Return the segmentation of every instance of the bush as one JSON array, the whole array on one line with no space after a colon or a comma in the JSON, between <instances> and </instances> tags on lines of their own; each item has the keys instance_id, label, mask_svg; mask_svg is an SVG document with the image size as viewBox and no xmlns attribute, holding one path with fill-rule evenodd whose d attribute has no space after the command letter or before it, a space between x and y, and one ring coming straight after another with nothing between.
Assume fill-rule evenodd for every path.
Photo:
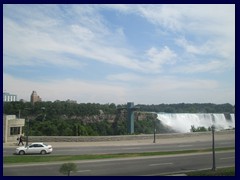
<instances>
[{"instance_id":1,"label":"bush","mask_svg":"<svg viewBox=\"0 0 240 180\"><path fill-rule=\"evenodd\" d=\"M71 172L76 172L77 170L77 165L74 163L65 163L63 164L62 165L59 170L61 172L59 173L66 174L67 174L69 177Z\"/></svg>"}]
</instances>

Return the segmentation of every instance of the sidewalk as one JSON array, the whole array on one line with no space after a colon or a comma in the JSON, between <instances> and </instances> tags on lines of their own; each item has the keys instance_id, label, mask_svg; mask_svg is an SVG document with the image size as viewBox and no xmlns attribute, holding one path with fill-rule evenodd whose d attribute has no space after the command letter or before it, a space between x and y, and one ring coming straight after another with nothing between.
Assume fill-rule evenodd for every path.
<instances>
[{"instance_id":1,"label":"sidewalk","mask_svg":"<svg viewBox=\"0 0 240 180\"><path fill-rule=\"evenodd\" d=\"M120 146L137 145L141 145L154 144L153 142L153 137L152 139L136 140L130 140L110 141L90 142L44 142L53 146L54 147L74 147L93 146ZM171 138L157 139L156 137L156 142L155 144L171 144L182 143L197 142L210 141L212 140L212 136L201 135L203 136L185 137L177 137ZM233 134L228 134L227 136L225 135L219 135L215 136L215 140L235 140L235 135ZM3 143L3 148L6 148L17 147L17 142L11 142L7 143ZM33 142L29 142L29 144L31 143Z\"/></svg>"}]
</instances>

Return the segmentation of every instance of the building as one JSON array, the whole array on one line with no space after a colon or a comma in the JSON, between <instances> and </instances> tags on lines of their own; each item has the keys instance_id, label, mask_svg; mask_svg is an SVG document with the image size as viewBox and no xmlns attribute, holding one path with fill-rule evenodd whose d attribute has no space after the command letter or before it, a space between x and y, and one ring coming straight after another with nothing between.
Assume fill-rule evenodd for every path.
<instances>
[{"instance_id":1,"label":"building","mask_svg":"<svg viewBox=\"0 0 240 180\"><path fill-rule=\"evenodd\" d=\"M40 97L37 95L36 91L33 91L31 95L31 99L30 97L32 105L34 105L35 102L41 102L42 101Z\"/></svg>"},{"instance_id":2,"label":"building","mask_svg":"<svg viewBox=\"0 0 240 180\"><path fill-rule=\"evenodd\" d=\"M25 124L25 119L22 119L16 118L16 115L5 115L4 113L3 118L3 141L4 143L9 142L15 142L17 141L17 137L21 136L19 135L24 135L23 132L23 127Z\"/></svg>"},{"instance_id":3,"label":"building","mask_svg":"<svg viewBox=\"0 0 240 180\"><path fill-rule=\"evenodd\" d=\"M17 95L9 94L11 93L4 92L3 95L3 102L13 102L17 101Z\"/></svg>"}]
</instances>

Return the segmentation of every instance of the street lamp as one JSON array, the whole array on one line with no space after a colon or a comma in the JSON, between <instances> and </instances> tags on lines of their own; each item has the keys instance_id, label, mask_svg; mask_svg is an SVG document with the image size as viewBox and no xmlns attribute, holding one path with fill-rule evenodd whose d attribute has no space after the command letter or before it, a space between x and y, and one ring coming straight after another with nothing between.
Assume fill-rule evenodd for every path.
<instances>
[{"instance_id":1,"label":"street lamp","mask_svg":"<svg viewBox=\"0 0 240 180\"><path fill-rule=\"evenodd\" d=\"M156 143L156 120L154 118L154 138L153 143Z\"/></svg>"},{"instance_id":2,"label":"street lamp","mask_svg":"<svg viewBox=\"0 0 240 180\"><path fill-rule=\"evenodd\" d=\"M26 146L28 146L29 138L30 125L30 121L27 115L26 119L27 117L27 125L28 123L27 127L27 131L26 142ZM45 107L41 107L41 108L44 112L45 108ZM31 108L25 108L25 110L31 110ZM43 118L44 121L45 119L46 113Z\"/></svg>"},{"instance_id":3,"label":"street lamp","mask_svg":"<svg viewBox=\"0 0 240 180\"><path fill-rule=\"evenodd\" d=\"M216 170L215 157L215 144L214 137L215 127L216 126L212 125L212 152L213 158L212 171L215 171Z\"/></svg>"},{"instance_id":4,"label":"street lamp","mask_svg":"<svg viewBox=\"0 0 240 180\"><path fill-rule=\"evenodd\" d=\"M28 114L26 118L27 122L27 131L26 142L26 146L28 146L28 142L29 130L30 125L29 124L30 122L29 121ZM31 108L23 108L26 110L31 110Z\"/></svg>"},{"instance_id":5,"label":"street lamp","mask_svg":"<svg viewBox=\"0 0 240 180\"><path fill-rule=\"evenodd\" d=\"M26 142L26 146L28 146L28 142L29 130L29 125L30 127L29 123L30 124L28 117L27 119L27 124L28 122L27 131Z\"/></svg>"}]
</instances>

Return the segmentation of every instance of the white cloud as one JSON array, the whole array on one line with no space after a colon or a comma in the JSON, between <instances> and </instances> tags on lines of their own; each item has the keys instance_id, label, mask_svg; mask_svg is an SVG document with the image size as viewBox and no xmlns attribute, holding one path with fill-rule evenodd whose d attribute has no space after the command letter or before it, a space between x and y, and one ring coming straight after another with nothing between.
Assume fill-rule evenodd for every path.
<instances>
[{"instance_id":1,"label":"white cloud","mask_svg":"<svg viewBox=\"0 0 240 180\"><path fill-rule=\"evenodd\" d=\"M79 102L90 102L94 103L101 102L99 103L115 102L119 102L124 103L126 100L126 90L120 86L116 86L116 84L110 84L105 82L93 81L94 82L89 81L70 79L55 80L51 80L47 82L37 82L23 79L14 77L10 75L3 73L3 80L4 88L9 92L16 93L16 89L18 89L17 96L18 94L18 99L22 98L29 101L30 93L35 89L43 101L49 101L73 99Z\"/></svg>"},{"instance_id":2,"label":"white cloud","mask_svg":"<svg viewBox=\"0 0 240 180\"><path fill-rule=\"evenodd\" d=\"M178 45L184 48L187 53L199 54L204 53L206 52L201 51L201 47L200 49L199 47L194 45L189 42L184 38L178 38L180 39L176 39L176 41L177 45Z\"/></svg>"},{"instance_id":3,"label":"white cloud","mask_svg":"<svg viewBox=\"0 0 240 180\"><path fill-rule=\"evenodd\" d=\"M89 41L93 40L94 36L93 32L87 28L83 27L81 27L78 25L71 25L71 30L72 28L73 33L75 33L78 38L82 40L91 40Z\"/></svg>"},{"instance_id":4,"label":"white cloud","mask_svg":"<svg viewBox=\"0 0 240 180\"><path fill-rule=\"evenodd\" d=\"M147 54L150 60L150 63L152 63L157 66L164 64L174 64L175 62L176 55L173 51L168 48L170 47L165 46L165 47L159 50L154 47L150 48L147 52Z\"/></svg>"},{"instance_id":5,"label":"white cloud","mask_svg":"<svg viewBox=\"0 0 240 180\"><path fill-rule=\"evenodd\" d=\"M234 32L234 26L235 18L234 14L235 9L233 4L213 4L215 5L207 4L192 4L194 5L186 4L166 4L164 5L144 5L136 6L138 13L149 21L155 24L163 27L173 31L184 31L195 34L217 34L217 36L223 35L226 36L233 36Z\"/></svg>"},{"instance_id":6,"label":"white cloud","mask_svg":"<svg viewBox=\"0 0 240 180\"><path fill-rule=\"evenodd\" d=\"M4 16L4 55L10 55L14 57L5 62L5 66L10 65L43 65L44 63L57 65L58 66L62 64L69 67L82 67L82 62L72 59L69 63L63 59L70 60L69 58L59 58L65 54L71 54L82 58L86 58L98 61L139 71L148 71L148 67L142 67L141 63L132 52L118 44L111 44L116 42L116 39L124 39L124 33L121 28L117 28L116 31L110 32L104 24L104 22L99 14L98 14L90 8L87 8L87 17L84 13L78 14L81 21L80 25L75 24L69 25L53 24L49 29L51 30L42 31L38 31L33 24L29 25L18 24ZM35 58L42 59L40 64ZM79 13L78 8L74 8L75 11ZM20 63L19 59L23 60Z\"/></svg>"},{"instance_id":7,"label":"white cloud","mask_svg":"<svg viewBox=\"0 0 240 180\"><path fill-rule=\"evenodd\" d=\"M183 26L182 21L183 14L179 10L180 8L174 5L168 6L170 5L162 5L158 6L152 5L143 5L141 6L137 6L139 7L138 10L139 14L145 18L152 23L158 25L160 25L173 31L180 30L181 30Z\"/></svg>"},{"instance_id":8,"label":"white cloud","mask_svg":"<svg viewBox=\"0 0 240 180\"><path fill-rule=\"evenodd\" d=\"M149 104L172 103L191 102L189 103L200 102L226 103L227 98L229 103L235 103L234 96L235 93L234 88L221 88L219 82L214 80L210 80L187 78L183 78L163 76L153 76L149 78L135 74L114 74L108 77L112 82L108 82L103 79L102 81L86 81L77 79L73 79L51 80L47 82L41 82L31 81L19 78L13 77L10 75L3 73L3 87L9 92L17 94L19 99L22 98L28 101L32 91L36 90L37 92L44 101L49 101L73 99L79 102L109 103L113 102L117 104L123 104L129 101L134 101L136 105L140 103Z\"/></svg>"},{"instance_id":9,"label":"white cloud","mask_svg":"<svg viewBox=\"0 0 240 180\"><path fill-rule=\"evenodd\" d=\"M106 78L107 80L116 81L132 82L141 81L142 78L139 76L135 74L131 73L122 73L118 74L112 74L107 76Z\"/></svg>"},{"instance_id":10,"label":"white cloud","mask_svg":"<svg viewBox=\"0 0 240 180\"><path fill-rule=\"evenodd\" d=\"M172 91L184 89L195 90L213 90L219 88L220 84L217 81L213 80L200 79L188 78L184 78L171 76L155 75L148 76L148 77L141 75L130 73L123 73L119 74L113 74L108 76L107 79L113 81L120 81L120 83L125 82L132 85L131 87L135 92L135 88L141 88L143 93L145 93L151 91L151 93L163 92L168 91ZM138 84L137 86L135 85Z\"/></svg>"},{"instance_id":11,"label":"white cloud","mask_svg":"<svg viewBox=\"0 0 240 180\"><path fill-rule=\"evenodd\" d=\"M176 36L178 33L181 38L176 39L177 44L181 46L185 51L178 53L179 58L185 58L184 60L187 64L191 64L194 61L199 61L200 65L203 58L193 57L189 55L189 59L186 59L187 53L204 56L205 61L209 61L208 63L204 63L203 66L210 64L216 64L216 61L212 61L212 58L218 58L218 64L224 64L215 66L215 70L220 71L224 71L224 69L233 68L235 65L235 9L233 4L202 4L198 5L178 4L174 5L139 5L134 8L136 9L131 11L139 14L150 22L154 24L163 31L171 36L172 34ZM189 67L188 72L200 72L198 71L191 70L192 66L186 66ZM205 72L209 69L208 73L213 69L211 68L206 68ZM181 35L188 37L182 39ZM222 68L218 70L216 68Z\"/></svg>"},{"instance_id":12,"label":"white cloud","mask_svg":"<svg viewBox=\"0 0 240 180\"><path fill-rule=\"evenodd\" d=\"M213 60L209 62L205 62L201 63L202 62L196 63L192 63L185 66L180 66L173 69L173 72L178 73L178 72L185 73L202 73L206 72L219 73L226 69L228 65L223 61L215 60Z\"/></svg>"},{"instance_id":13,"label":"white cloud","mask_svg":"<svg viewBox=\"0 0 240 180\"><path fill-rule=\"evenodd\" d=\"M235 11L232 5L182 5L43 5L20 6L8 5L4 6L3 27L3 34L4 72L8 72L9 67L26 66L28 71L30 66L61 66L69 69L89 67L88 63L92 65L97 64L112 65L119 73L113 74L112 69L101 70L111 74L103 76L100 81L83 81L75 78L59 81L49 78L47 83L34 82L14 77L4 73L4 89L14 92L21 87L19 95L28 98L32 90L36 90L43 99L54 100L63 98L68 99L77 99L81 101L125 103L131 99L136 102L153 103L170 102L183 101L190 98L193 103L195 97L198 101L219 102L224 101L226 93L229 101L234 101L234 88L222 89L223 85L217 80L201 79L201 74L197 74L200 79L180 78L187 73L204 73L204 77L208 72L223 72L227 69L232 70L235 65ZM152 24L156 31L165 31L160 37L156 36L155 41L143 42L137 41L138 43L147 44L143 49L139 50L137 46L132 48L127 35L128 29L119 25L111 25L109 19L100 13L107 9L112 9L126 15L133 15ZM177 77L167 77L166 74L174 75ZM214 94L217 95L214 101Z\"/></svg>"},{"instance_id":14,"label":"white cloud","mask_svg":"<svg viewBox=\"0 0 240 180\"><path fill-rule=\"evenodd\" d=\"M120 4L104 4L100 7L107 8L117 10L122 12L127 13L133 9L130 7L135 5Z\"/></svg>"},{"instance_id":15,"label":"white cloud","mask_svg":"<svg viewBox=\"0 0 240 180\"><path fill-rule=\"evenodd\" d=\"M197 44L191 43L183 38L177 40L178 44L182 46L188 53L217 55L221 57L233 59L234 47L233 38L228 38L234 36L228 34L234 34L233 20L228 18L228 11L232 14L231 7L225 8L225 6L218 6L219 10L216 12L222 17L221 22L218 16L211 12L214 6L208 5L204 6L186 5L128 5L90 6L91 5L68 6L65 9L65 15L57 16L59 9L55 6L48 5L43 7L54 11L50 12L44 9L45 15L38 12L38 8L43 9L41 6L36 6L35 11L31 16L25 11L27 7L18 9L18 12L22 13L25 18L26 24L17 23L4 16L4 55L10 55L18 57L24 61L20 63L12 58L13 62L6 62L6 64L23 64L27 65L39 62L33 60L34 57L39 57L44 59L42 63L46 62L55 65L64 64L68 66L68 63L59 58L53 61L43 55L55 53L61 56L65 53L69 53L83 58L87 58L137 71L152 73L160 72L161 67L166 64L174 64L177 54L165 45L164 48L159 50L153 47L147 51L148 58L144 63L140 60L142 55L137 54L123 46L127 46L126 41L120 41L125 38L123 29L118 27L113 31L108 28L106 21L97 10L104 7L116 9L123 13L135 13L140 15L157 26L169 29L173 31L186 31L197 36L200 34L214 34L220 40L212 39L203 44ZM81 62L73 60L70 64L82 66ZM74 17L74 23L68 22L70 17ZM222 30L219 26L224 26L228 30ZM234 65L234 59L230 62ZM118 41L125 44L117 43ZM199 25L199 29L195 28Z\"/></svg>"},{"instance_id":16,"label":"white cloud","mask_svg":"<svg viewBox=\"0 0 240 180\"><path fill-rule=\"evenodd\" d=\"M128 77L127 74L116 74L116 79L111 79L113 80L120 81L122 87L125 87L126 91L128 95L128 100L130 99L136 103L134 104L149 104L172 103L179 103L183 102L190 103L197 103L195 102L204 103L208 102L215 103L225 103L227 102L235 104L234 95L234 88L229 87L223 88L220 82L213 80L202 79L190 78L185 78L170 76L153 76L149 77L130 74ZM225 101L228 99L230 101ZM111 76L114 77L114 75Z\"/></svg>"},{"instance_id":17,"label":"white cloud","mask_svg":"<svg viewBox=\"0 0 240 180\"><path fill-rule=\"evenodd\" d=\"M213 90L219 87L219 85L217 81L211 80L198 79L188 78L167 77L160 77L162 78L157 78L153 81L155 82L157 82L152 85L151 89L155 89L159 91L164 90L181 90L181 89L185 90L187 89L191 91L192 90Z\"/></svg>"}]
</instances>

